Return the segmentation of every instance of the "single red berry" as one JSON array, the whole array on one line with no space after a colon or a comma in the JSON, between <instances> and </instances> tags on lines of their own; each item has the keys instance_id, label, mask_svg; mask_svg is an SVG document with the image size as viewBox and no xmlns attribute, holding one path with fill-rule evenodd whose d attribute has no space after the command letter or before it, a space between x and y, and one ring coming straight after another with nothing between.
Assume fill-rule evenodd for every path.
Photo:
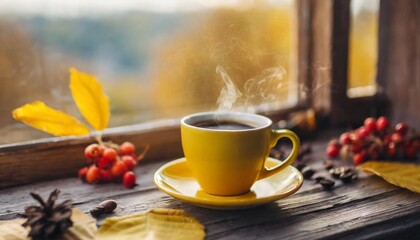
<instances>
[{"instance_id":1,"label":"single red berry","mask_svg":"<svg viewBox=\"0 0 420 240\"><path fill-rule=\"evenodd\" d=\"M116 160L115 158L113 159L106 158L104 155L102 158L97 161L97 166L102 169L109 169L113 165Z\"/></svg>"},{"instance_id":2,"label":"single red berry","mask_svg":"<svg viewBox=\"0 0 420 240\"><path fill-rule=\"evenodd\" d=\"M357 129L357 130L351 133L350 136L351 140L353 144L361 144L363 142L364 138L363 139L362 134L358 133L359 129Z\"/></svg>"},{"instance_id":3,"label":"single red berry","mask_svg":"<svg viewBox=\"0 0 420 240\"><path fill-rule=\"evenodd\" d=\"M370 118L366 118L364 122L364 127L371 133L376 131L377 130L376 121L378 121L374 118L372 117L368 117Z\"/></svg>"},{"instance_id":4,"label":"single red berry","mask_svg":"<svg viewBox=\"0 0 420 240\"><path fill-rule=\"evenodd\" d=\"M363 148L361 144L359 143L353 143L351 146L350 150L352 151L350 152L357 153L358 153L363 150Z\"/></svg>"},{"instance_id":5,"label":"single red berry","mask_svg":"<svg viewBox=\"0 0 420 240\"><path fill-rule=\"evenodd\" d=\"M123 143L122 143L119 147L118 151L121 156L126 155L135 155L135 146L130 142L125 142Z\"/></svg>"},{"instance_id":6,"label":"single red berry","mask_svg":"<svg viewBox=\"0 0 420 240\"><path fill-rule=\"evenodd\" d=\"M387 134L389 135L385 135L383 138L384 143L387 144L388 144L392 141L391 136L392 135Z\"/></svg>"},{"instance_id":7,"label":"single red berry","mask_svg":"<svg viewBox=\"0 0 420 240\"><path fill-rule=\"evenodd\" d=\"M86 175L88 171L88 167L85 167L81 168L78 172L78 176L82 181L86 181Z\"/></svg>"},{"instance_id":8,"label":"single red berry","mask_svg":"<svg viewBox=\"0 0 420 240\"><path fill-rule=\"evenodd\" d=\"M115 177L119 177L126 173L128 170L125 164L121 161L118 161L112 166L111 171L113 176Z\"/></svg>"},{"instance_id":9,"label":"single red berry","mask_svg":"<svg viewBox=\"0 0 420 240\"><path fill-rule=\"evenodd\" d=\"M346 132L340 135L340 143L345 144L350 144L351 142L350 134Z\"/></svg>"},{"instance_id":10,"label":"single red berry","mask_svg":"<svg viewBox=\"0 0 420 240\"><path fill-rule=\"evenodd\" d=\"M337 157L340 151L340 146L338 145L329 145L326 150L326 154L329 158L333 158Z\"/></svg>"},{"instance_id":11,"label":"single red berry","mask_svg":"<svg viewBox=\"0 0 420 240\"><path fill-rule=\"evenodd\" d=\"M97 183L101 180L101 176L100 169L97 167L93 165L91 166L90 166L86 174L86 181L89 183Z\"/></svg>"},{"instance_id":12,"label":"single red berry","mask_svg":"<svg viewBox=\"0 0 420 240\"><path fill-rule=\"evenodd\" d=\"M388 156L392 158L396 156L396 153L397 151L395 143L391 142L387 145L387 154L390 155Z\"/></svg>"},{"instance_id":13,"label":"single red berry","mask_svg":"<svg viewBox=\"0 0 420 240\"><path fill-rule=\"evenodd\" d=\"M137 163L137 162L132 156L128 155L124 155L121 159L124 163L126 166L128 170L132 170L135 166Z\"/></svg>"},{"instance_id":14,"label":"single red berry","mask_svg":"<svg viewBox=\"0 0 420 240\"><path fill-rule=\"evenodd\" d=\"M398 143L402 142L403 138L403 136L398 133L393 133L391 136L391 141L394 143Z\"/></svg>"},{"instance_id":15,"label":"single red berry","mask_svg":"<svg viewBox=\"0 0 420 240\"><path fill-rule=\"evenodd\" d=\"M100 170L101 176L101 182L110 182L114 179L113 178L111 170L108 170L102 169Z\"/></svg>"},{"instance_id":16,"label":"single red berry","mask_svg":"<svg viewBox=\"0 0 420 240\"><path fill-rule=\"evenodd\" d=\"M117 156L117 153L115 149L111 148L105 148L105 150L103 152L103 158L105 158L111 161L112 161L116 160Z\"/></svg>"},{"instance_id":17,"label":"single red berry","mask_svg":"<svg viewBox=\"0 0 420 240\"><path fill-rule=\"evenodd\" d=\"M123 177L123 183L126 188L131 188L135 186L136 182L136 177L134 173L130 171L129 171L125 173Z\"/></svg>"},{"instance_id":18,"label":"single red berry","mask_svg":"<svg viewBox=\"0 0 420 240\"><path fill-rule=\"evenodd\" d=\"M356 134L359 140L362 141L367 137L370 133L367 128L363 127L360 127L356 132Z\"/></svg>"},{"instance_id":19,"label":"single red berry","mask_svg":"<svg viewBox=\"0 0 420 240\"><path fill-rule=\"evenodd\" d=\"M379 131L383 131L387 130L390 124L388 118L384 117L385 116L381 116L381 118L380 116L376 122L376 129Z\"/></svg>"},{"instance_id":20,"label":"single red berry","mask_svg":"<svg viewBox=\"0 0 420 240\"><path fill-rule=\"evenodd\" d=\"M87 158L91 160L95 160L99 159L102 155L103 149L100 145L96 144L91 144L85 148L85 153L84 151L86 158Z\"/></svg>"},{"instance_id":21,"label":"single red berry","mask_svg":"<svg viewBox=\"0 0 420 240\"><path fill-rule=\"evenodd\" d=\"M401 135L401 136L405 136L408 132L408 125L402 122L401 122L397 124L396 124L395 128L395 132Z\"/></svg>"},{"instance_id":22,"label":"single red berry","mask_svg":"<svg viewBox=\"0 0 420 240\"><path fill-rule=\"evenodd\" d=\"M353 158L353 163L356 165L358 165L364 162L365 161L365 157L366 157L365 153L363 152L364 151L360 152L354 155Z\"/></svg>"},{"instance_id":23,"label":"single red berry","mask_svg":"<svg viewBox=\"0 0 420 240\"><path fill-rule=\"evenodd\" d=\"M339 142L339 140L335 139L333 139L329 141L328 146L335 145L335 146L339 146L340 147L341 146Z\"/></svg>"}]
</instances>

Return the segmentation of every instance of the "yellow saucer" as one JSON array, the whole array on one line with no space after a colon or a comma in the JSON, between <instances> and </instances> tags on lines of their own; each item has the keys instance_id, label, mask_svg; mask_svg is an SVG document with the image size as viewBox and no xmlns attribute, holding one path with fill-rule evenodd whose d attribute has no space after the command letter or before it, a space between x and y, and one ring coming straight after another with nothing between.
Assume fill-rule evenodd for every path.
<instances>
[{"instance_id":1,"label":"yellow saucer","mask_svg":"<svg viewBox=\"0 0 420 240\"><path fill-rule=\"evenodd\" d=\"M154 176L155 185L162 191L177 199L199 206L207 208L227 210L253 207L275 201L295 193L301 186L303 182L303 176L298 170L291 166L272 176L258 181L251 187L251 191L245 194L236 196L217 196L208 194L201 190L200 187L193 177L185 158L180 158L164 165L157 170ZM266 167L271 167L280 163L280 161L269 157L266 162Z\"/></svg>"}]
</instances>

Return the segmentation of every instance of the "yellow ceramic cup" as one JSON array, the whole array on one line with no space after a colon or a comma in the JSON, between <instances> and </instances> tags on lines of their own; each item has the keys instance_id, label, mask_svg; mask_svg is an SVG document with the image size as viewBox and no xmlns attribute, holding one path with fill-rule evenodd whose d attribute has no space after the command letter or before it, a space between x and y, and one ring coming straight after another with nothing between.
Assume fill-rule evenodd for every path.
<instances>
[{"instance_id":1,"label":"yellow ceramic cup","mask_svg":"<svg viewBox=\"0 0 420 240\"><path fill-rule=\"evenodd\" d=\"M300 141L297 135L291 131L283 129L274 131L271 127L273 121L263 116L249 113L231 112L206 112L194 114L184 117L181 121L181 133L183 150L188 164L193 174L203 191L215 195L230 196L243 194L248 192L255 181L268 177L281 171L294 162L297 156L300 145ZM293 144L292 150L289 156L280 164L268 170L264 165L271 148L274 147L278 140L285 137L290 139ZM238 129L235 127L237 123L249 126L248 128ZM224 126L226 122L230 122L232 126L228 125ZM232 127L236 129L228 129Z\"/></svg>"}]
</instances>

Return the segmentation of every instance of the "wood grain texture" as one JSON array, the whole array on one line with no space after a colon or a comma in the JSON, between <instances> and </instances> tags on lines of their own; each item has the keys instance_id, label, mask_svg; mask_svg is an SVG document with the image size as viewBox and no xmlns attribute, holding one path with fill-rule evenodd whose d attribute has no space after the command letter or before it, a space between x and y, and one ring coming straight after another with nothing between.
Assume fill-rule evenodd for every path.
<instances>
[{"instance_id":1,"label":"wood grain texture","mask_svg":"<svg viewBox=\"0 0 420 240\"><path fill-rule=\"evenodd\" d=\"M297 60L297 70L298 68L297 76L298 86L304 86L297 92L298 96L298 99L302 102L309 104L311 103L312 96L306 92L310 89L310 61L309 61L311 52L312 36L310 33L311 29L311 25L312 13L311 11L312 1L308 0L296 0L297 20Z\"/></svg>"},{"instance_id":2,"label":"wood grain texture","mask_svg":"<svg viewBox=\"0 0 420 240\"><path fill-rule=\"evenodd\" d=\"M331 91L332 79L331 74L332 66L331 62L332 26L333 10L332 12L333 1L329 0L323 1L311 1L311 29L310 33L312 40L310 48L311 53L309 59L310 65L309 76L311 79L310 95L312 95L312 105L316 110L324 112L330 112L331 107L331 103L332 89Z\"/></svg>"},{"instance_id":3,"label":"wood grain texture","mask_svg":"<svg viewBox=\"0 0 420 240\"><path fill-rule=\"evenodd\" d=\"M330 55L332 66L331 100L331 110L332 122L337 125L342 124L342 122L347 121L352 118L354 110L348 106L349 100L346 93L347 91L348 73L349 49L350 9L350 0L345 0L341 1L333 1L332 8L333 14L331 28L332 26L332 38L331 42L332 46Z\"/></svg>"},{"instance_id":4,"label":"wood grain texture","mask_svg":"<svg viewBox=\"0 0 420 240\"><path fill-rule=\"evenodd\" d=\"M332 24L332 0L319 1L303 0L297 0L298 18L298 69L298 82L300 87L298 93L301 99L305 99L310 105L318 111L329 112L331 103L331 54Z\"/></svg>"},{"instance_id":5,"label":"wood grain texture","mask_svg":"<svg viewBox=\"0 0 420 240\"><path fill-rule=\"evenodd\" d=\"M420 89L420 38L419 34L420 30L420 2L416 0L401 0L397 1L387 0L381 0L380 6L379 39L378 84L385 95L390 105L389 114L394 121L404 121L417 129L420 129L420 110L419 112L420 99L419 95Z\"/></svg>"},{"instance_id":6,"label":"wood grain texture","mask_svg":"<svg viewBox=\"0 0 420 240\"><path fill-rule=\"evenodd\" d=\"M20 185L32 182L73 176L77 173L78 169L86 165L86 161L84 155L84 150L87 145L96 142L95 135L83 137L61 137L51 138L16 144L4 145L0 146L0 189L6 187ZM147 145L151 146L146 156L145 161L182 156L182 151L180 139L179 120L160 121L105 130L103 134L103 140L118 143L129 141L135 144L140 151Z\"/></svg>"},{"instance_id":7,"label":"wood grain texture","mask_svg":"<svg viewBox=\"0 0 420 240\"><path fill-rule=\"evenodd\" d=\"M76 178L70 178L33 184L0 190L0 219L17 218L25 206L35 202L29 196L29 191L37 191L45 195L57 186L63 190L60 199L72 198L75 202L75 206L86 212L100 202L106 199L114 199L119 203L115 213L103 216L99 220L99 225L107 216L122 215L143 212L156 207L183 209L199 220L206 227L207 239L373 239L416 239L420 233L420 195L391 185L376 176L368 176L361 174L359 180L352 184L344 184L337 182L337 186L332 191L326 191L312 181L308 179L297 193L281 200L260 207L242 210L226 211L213 210L197 207L177 200L162 193L156 189L152 181L154 172L172 157L164 161L148 161L136 168L139 186L130 190L125 189L122 184L112 184L92 185L84 184ZM317 174L326 174L321 165L326 144L331 135L336 135L338 132L322 133L319 140L314 141L312 158L307 163L317 170ZM345 160L339 163L348 164Z\"/></svg>"}]
</instances>

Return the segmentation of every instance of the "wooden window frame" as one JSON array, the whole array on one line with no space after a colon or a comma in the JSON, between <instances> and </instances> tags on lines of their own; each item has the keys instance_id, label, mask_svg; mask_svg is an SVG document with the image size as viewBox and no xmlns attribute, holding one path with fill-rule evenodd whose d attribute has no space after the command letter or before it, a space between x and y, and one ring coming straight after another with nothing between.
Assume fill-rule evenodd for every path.
<instances>
[{"instance_id":1,"label":"wooden window frame","mask_svg":"<svg viewBox=\"0 0 420 240\"><path fill-rule=\"evenodd\" d=\"M419 68L420 60L420 39L419 35L420 27L420 20L419 16L420 8L420 2L416 0L404 0L400 1L386 0L380 0L379 33L379 41L378 70L377 83L382 95L382 100L386 102L386 107L383 111L390 117L393 122L403 121L413 128L420 130L420 113L419 109L420 103L420 99L419 95L420 89L420 72Z\"/></svg>"},{"instance_id":2,"label":"wooden window frame","mask_svg":"<svg viewBox=\"0 0 420 240\"><path fill-rule=\"evenodd\" d=\"M371 96L350 98L347 94L348 78L349 48L350 14L350 6L351 0L343 0L341 1L333 1L332 43L331 60L333 64L332 71L331 98L331 114L332 122L336 125L345 125L350 126L359 125L368 116L376 116L385 115L386 111L386 104L383 95L379 92L378 92Z\"/></svg>"},{"instance_id":3,"label":"wooden window frame","mask_svg":"<svg viewBox=\"0 0 420 240\"><path fill-rule=\"evenodd\" d=\"M349 32L350 22L350 0L333 0L332 5L332 41L331 60L332 64L331 95L331 119L333 124L338 125L351 126L360 125L367 116L379 116L384 115L390 117L392 123L404 121L414 128L419 129L420 115L418 108L420 101L418 94L420 90L420 72L417 67L420 60L420 41L418 37L420 22L418 15L420 11L420 2L413 0L396 1L390 0L380 0L379 11L378 58L376 79L377 91L373 96L353 98L347 97Z\"/></svg>"},{"instance_id":4,"label":"wooden window frame","mask_svg":"<svg viewBox=\"0 0 420 240\"><path fill-rule=\"evenodd\" d=\"M302 74L307 78L306 81L312 90L310 104L315 108L317 112L323 112L328 115L332 126L343 126L350 127L358 125L368 116L376 116L385 115L387 110L387 105L382 93L378 92L372 96L365 97L349 98L347 94L349 51L350 9L350 4L351 0L330 0L322 1L300 0L299 3L305 7L307 18L311 23L305 24L311 27L307 27L305 35L307 40L304 46L307 50L306 74ZM382 69L378 67L378 71Z\"/></svg>"}]
</instances>

